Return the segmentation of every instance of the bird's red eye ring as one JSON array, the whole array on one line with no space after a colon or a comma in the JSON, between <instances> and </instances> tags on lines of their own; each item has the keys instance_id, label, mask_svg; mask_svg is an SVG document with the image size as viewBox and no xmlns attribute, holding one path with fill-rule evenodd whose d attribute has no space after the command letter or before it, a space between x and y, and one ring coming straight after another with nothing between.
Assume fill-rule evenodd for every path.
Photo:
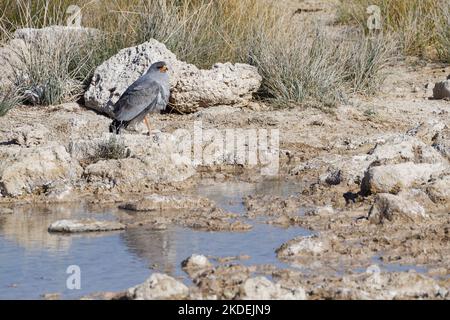
<instances>
[{"instance_id":1,"label":"bird's red eye ring","mask_svg":"<svg viewBox=\"0 0 450 320\"><path fill-rule=\"evenodd\" d=\"M167 72L168 71L168 67L164 65L165 66L162 66L159 68L160 72Z\"/></svg>"}]
</instances>

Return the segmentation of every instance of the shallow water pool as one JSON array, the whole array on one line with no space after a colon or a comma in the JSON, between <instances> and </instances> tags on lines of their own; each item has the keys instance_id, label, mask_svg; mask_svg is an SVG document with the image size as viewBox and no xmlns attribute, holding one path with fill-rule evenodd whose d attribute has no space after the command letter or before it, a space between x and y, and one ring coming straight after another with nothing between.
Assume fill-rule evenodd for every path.
<instances>
[{"instance_id":1,"label":"shallow water pool","mask_svg":"<svg viewBox=\"0 0 450 320\"><path fill-rule=\"evenodd\" d=\"M143 228L135 228L120 232L93 233L69 235L47 233L47 228L53 222L60 219L76 218L114 219L119 210L114 207L104 208L83 204L66 205L22 206L15 208L14 214L0 216L0 299L36 299L47 293L60 293L63 299L78 298L91 293L103 291L121 291L143 282L153 272L164 272L176 277L188 284L189 280L180 267L181 261L194 253L217 257L247 255L251 257L238 263L251 265L260 264L271 264L281 267L288 267L276 259L275 249L285 242L297 236L311 234L307 230L300 228L283 229L256 221L248 221L253 224L253 229L247 232L204 232L173 226L161 231L150 230ZM244 195L269 193L274 195L287 196L296 193L297 185L276 181L260 183L240 183L236 182L200 185L196 193L210 198L226 210L238 213L244 213L242 199ZM78 265L81 270L81 290L67 290L66 281L69 275L66 271L69 265Z\"/></svg>"}]
</instances>

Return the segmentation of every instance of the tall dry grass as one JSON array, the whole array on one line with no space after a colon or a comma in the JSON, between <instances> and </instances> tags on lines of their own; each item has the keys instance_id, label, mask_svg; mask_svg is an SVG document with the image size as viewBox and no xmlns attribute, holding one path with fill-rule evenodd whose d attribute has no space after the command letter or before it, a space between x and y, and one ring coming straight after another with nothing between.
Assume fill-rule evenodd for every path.
<instances>
[{"instance_id":1,"label":"tall dry grass","mask_svg":"<svg viewBox=\"0 0 450 320\"><path fill-rule=\"evenodd\" d=\"M295 105L299 103L305 103L309 105L329 108L346 101L347 94L354 93L368 95L376 93L383 82L386 75L386 68L396 54L396 47L394 39L381 34L376 36L367 36L361 31L349 30L338 34L330 33L319 26L306 24L302 24L294 26L281 21L275 31L269 34L262 32L253 41L250 53L250 63L256 65L263 77L263 81L260 94L277 105Z\"/></svg>"},{"instance_id":2,"label":"tall dry grass","mask_svg":"<svg viewBox=\"0 0 450 320\"><path fill-rule=\"evenodd\" d=\"M450 41L448 28L449 24L448 16L448 12L450 8L450 1L446 0L342 0L338 8L338 22L348 24L357 24L362 28L366 28L368 16L366 10L369 5L375 5L380 6L383 29L386 32L393 33L397 35L402 48L405 55L413 55L423 57L442 59L448 59L448 54L442 51Z\"/></svg>"},{"instance_id":3,"label":"tall dry grass","mask_svg":"<svg viewBox=\"0 0 450 320\"><path fill-rule=\"evenodd\" d=\"M139 27L141 32L138 38L140 42L154 38L166 44L169 49L176 53L179 58L202 67L208 68L213 64L219 61L229 61L236 62L245 60L248 53L248 44L254 37L256 32L260 30L267 33L272 29L280 15L267 1L255 0L241 1L237 0L219 1L194 1L190 0L164 1L153 0L145 2L141 11Z\"/></svg>"},{"instance_id":4,"label":"tall dry grass","mask_svg":"<svg viewBox=\"0 0 450 320\"><path fill-rule=\"evenodd\" d=\"M217 61L240 61L245 50L245 45L253 35L256 29L269 29L278 17L268 1L262 0L109 0L6 0L6 3L0 4L0 29L5 34L18 28L27 27L39 28L52 25L65 25L67 17L65 11L70 4L78 5L82 11L82 25L86 27L97 28L108 34L108 41L104 43L104 49L110 56L122 48L141 43L149 39L154 38L166 44L168 48L177 54L179 58L202 67L209 67Z\"/></svg>"},{"instance_id":5,"label":"tall dry grass","mask_svg":"<svg viewBox=\"0 0 450 320\"><path fill-rule=\"evenodd\" d=\"M443 16L442 23L437 24L437 49L439 57L444 61L450 62L450 6L443 8Z\"/></svg>"},{"instance_id":6,"label":"tall dry grass","mask_svg":"<svg viewBox=\"0 0 450 320\"><path fill-rule=\"evenodd\" d=\"M44 90L39 104L53 104L75 99L80 96L95 67L122 48L138 44L153 38L162 42L181 59L201 67L208 67L217 62L243 62L255 65L263 77L263 84L259 96L278 105L305 103L333 106L343 100L346 94L354 92L368 94L375 92L381 82L384 68L390 56L392 44L383 37L374 39L361 32L346 33L340 37L325 32L314 26L290 23L291 16L264 0L97 0L7 0L0 4L0 27L3 39L8 40L16 29L26 27L38 28L53 25L64 25L67 18L65 11L69 4L75 4L81 7L83 13L82 26L100 29L103 35L94 42L83 43L77 46L67 45L64 40L53 43L53 50L46 44L39 44L36 50L30 51L28 60L23 60L28 74L19 81L28 90Z\"/></svg>"},{"instance_id":7,"label":"tall dry grass","mask_svg":"<svg viewBox=\"0 0 450 320\"><path fill-rule=\"evenodd\" d=\"M396 37L389 35L378 34L366 36L361 31L357 31L356 34L350 34L344 41L352 43L344 47L344 51L341 56L345 62L345 80L350 92L357 93L362 93L368 95L376 94L387 76L387 72L389 65L397 57L398 49L398 41Z\"/></svg>"}]
</instances>

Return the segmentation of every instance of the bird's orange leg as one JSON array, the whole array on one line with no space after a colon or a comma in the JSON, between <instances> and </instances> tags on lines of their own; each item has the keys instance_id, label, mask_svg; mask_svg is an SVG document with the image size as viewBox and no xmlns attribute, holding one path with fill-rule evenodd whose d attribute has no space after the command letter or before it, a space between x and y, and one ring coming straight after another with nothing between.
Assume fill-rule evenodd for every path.
<instances>
[{"instance_id":1,"label":"bird's orange leg","mask_svg":"<svg viewBox=\"0 0 450 320\"><path fill-rule=\"evenodd\" d=\"M144 118L144 121L148 129L148 135L150 135L151 131L151 127L147 117L146 115Z\"/></svg>"}]
</instances>

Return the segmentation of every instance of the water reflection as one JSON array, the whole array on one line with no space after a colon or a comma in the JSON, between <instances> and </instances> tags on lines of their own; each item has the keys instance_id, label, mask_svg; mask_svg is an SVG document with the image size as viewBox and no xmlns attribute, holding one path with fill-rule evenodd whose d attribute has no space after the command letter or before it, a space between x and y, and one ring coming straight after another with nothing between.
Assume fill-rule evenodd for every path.
<instances>
[{"instance_id":1,"label":"water reflection","mask_svg":"<svg viewBox=\"0 0 450 320\"><path fill-rule=\"evenodd\" d=\"M156 231L143 228L132 228L121 234L121 238L129 251L142 259L148 262L149 267L153 268L153 269L171 274L175 273L176 265L177 261L176 242L175 232L174 228Z\"/></svg>"},{"instance_id":2,"label":"water reflection","mask_svg":"<svg viewBox=\"0 0 450 320\"><path fill-rule=\"evenodd\" d=\"M280 229L269 225L256 223L251 231L241 233L197 231L174 226L166 230L158 231L141 228L132 228L120 232L90 233L73 235L51 234L47 232L48 226L55 220L73 218L116 219L120 211L115 207L95 207L81 203L69 204L15 207L13 214L0 216L0 298L22 299L31 298L39 298L41 294L51 292L61 293L63 298L78 298L89 293L101 291L121 291L142 282L154 271L163 272L188 280L180 267L181 261L192 254L197 253L219 257L247 254L252 258L242 263L251 264L281 264L276 258L274 250L284 242L292 238L309 232L300 228ZM295 192L297 186L280 183L279 187L273 184L226 183L210 186L200 186L196 192L200 195L209 197L225 209L231 209L239 213L243 213L242 197L254 193L267 193L286 196ZM73 291L66 289L67 267L73 264L80 266L82 273L82 289Z\"/></svg>"},{"instance_id":3,"label":"water reflection","mask_svg":"<svg viewBox=\"0 0 450 320\"><path fill-rule=\"evenodd\" d=\"M24 205L14 208L14 213L0 216L0 233L4 238L15 242L22 247L28 250L39 250L43 249L51 251L62 251L67 250L70 246L74 237L81 236L98 237L106 234L102 233L92 233L80 235L67 235L51 233L47 232L47 228L52 222L63 219L74 219L93 218L101 220L106 220L115 219L116 208L93 208L89 205L85 203L71 203L69 204L53 204Z\"/></svg>"},{"instance_id":4,"label":"water reflection","mask_svg":"<svg viewBox=\"0 0 450 320\"><path fill-rule=\"evenodd\" d=\"M63 237L53 234L48 233L47 229L50 224L56 220L70 218L70 211L52 210L48 208L16 208L14 214L6 215L0 217L0 232L5 239L16 242L20 246L29 250L37 250L44 249L52 251L57 251L66 250L70 247L72 240L70 237Z\"/></svg>"}]
</instances>

